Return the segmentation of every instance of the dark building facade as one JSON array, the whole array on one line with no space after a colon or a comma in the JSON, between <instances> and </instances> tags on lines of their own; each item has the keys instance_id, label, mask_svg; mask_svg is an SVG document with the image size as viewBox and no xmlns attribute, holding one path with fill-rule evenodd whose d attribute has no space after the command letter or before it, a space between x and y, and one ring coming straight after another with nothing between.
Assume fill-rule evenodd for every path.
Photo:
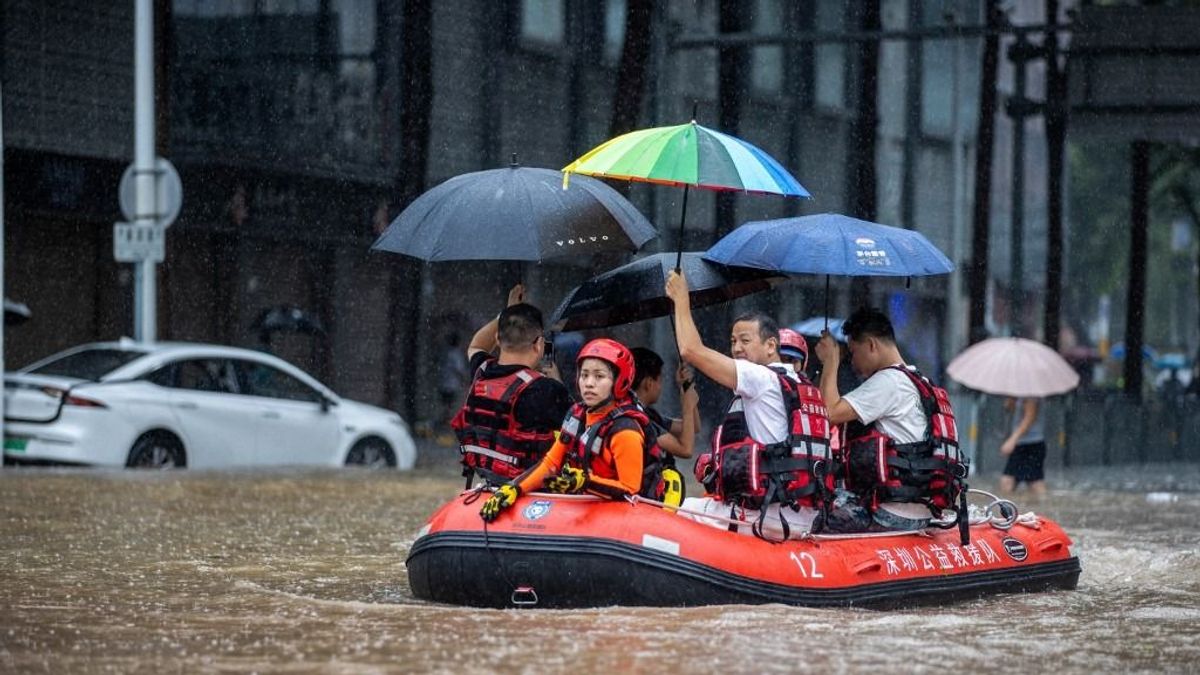
<instances>
[{"instance_id":1,"label":"dark building facade","mask_svg":"<svg viewBox=\"0 0 1200 675\"><path fill-rule=\"evenodd\" d=\"M438 0L157 0L159 154L173 161L184 181L183 213L167 233L166 261L160 267L158 339L208 341L270 349L314 373L342 394L429 417L437 413L433 383L447 333L466 337L500 308L508 287L522 277L547 313L567 289L620 259L559 261L531 267L497 263L425 265L368 248L403 205L402 182L411 167L400 120L413 101L404 56L414 10L429 7L431 94L425 187L461 173L506 165L514 152L521 164L559 168L609 135L626 17L625 0ZM764 148L787 166L817 198L807 204L747 194L733 199L733 221L848 209L860 190L874 190L879 221L919 228L946 252L960 252L965 230L953 230L950 108L961 105L965 166L969 172L978 81L978 41L964 42L961 90L951 95L947 42L889 41L880 47L874 185L859 186L850 173L859 71L858 43L766 44L742 49L739 80L722 85L719 49L687 44L687 38L722 32L720 2L655 2L639 127L685 122L696 104L700 123L721 128L722 87L736 86L737 134ZM8 295L31 305L35 318L9 335L7 361L15 366L80 342L118 337L132 332L132 272L112 259L112 223L119 219L115 186L132 156L132 4L53 0L3 0L3 66L6 137ZM906 347L923 367L935 373L956 348L944 318L957 278L875 286L873 300L897 315ZM857 29L860 3L746 1L739 30L760 36ZM766 306L788 324L824 311L824 279L806 279L791 289L741 303ZM629 195L663 232L650 250L674 248L681 192L639 184ZM324 326L324 334L277 334L264 345L254 323L267 309L287 305L301 308ZM684 247L707 248L721 227L716 197L692 192ZM932 2L882 2L884 30L939 24L943 18ZM669 327L662 322L620 328L617 336L671 351ZM834 279L831 314L850 310L849 283ZM955 3L967 23L977 21L979 1ZM717 313L711 338L723 345L726 314Z\"/></svg>"}]
</instances>

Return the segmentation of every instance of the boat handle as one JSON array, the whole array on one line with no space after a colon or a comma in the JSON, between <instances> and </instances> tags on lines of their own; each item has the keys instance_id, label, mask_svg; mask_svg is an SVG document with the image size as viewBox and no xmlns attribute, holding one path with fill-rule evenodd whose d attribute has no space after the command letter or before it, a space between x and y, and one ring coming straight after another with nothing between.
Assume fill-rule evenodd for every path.
<instances>
[{"instance_id":1,"label":"boat handle","mask_svg":"<svg viewBox=\"0 0 1200 675\"><path fill-rule=\"evenodd\" d=\"M860 575L872 572L877 572L882 569L882 565L880 561L874 559L863 562L854 567L855 573Z\"/></svg>"},{"instance_id":2,"label":"boat handle","mask_svg":"<svg viewBox=\"0 0 1200 675\"><path fill-rule=\"evenodd\" d=\"M1049 539L1038 543L1038 550L1043 553L1049 553L1058 551L1062 549L1064 544L1061 540L1055 539Z\"/></svg>"},{"instance_id":3,"label":"boat handle","mask_svg":"<svg viewBox=\"0 0 1200 675\"><path fill-rule=\"evenodd\" d=\"M535 590L530 586L521 586L515 588L510 599L511 603L516 606L535 606L538 602L538 597Z\"/></svg>"}]
</instances>

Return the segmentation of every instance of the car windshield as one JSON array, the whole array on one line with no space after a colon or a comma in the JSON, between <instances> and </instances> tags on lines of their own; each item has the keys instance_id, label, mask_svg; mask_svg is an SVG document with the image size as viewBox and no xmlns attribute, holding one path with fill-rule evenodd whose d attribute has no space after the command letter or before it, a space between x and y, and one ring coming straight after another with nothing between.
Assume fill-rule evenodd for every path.
<instances>
[{"instance_id":1,"label":"car windshield","mask_svg":"<svg viewBox=\"0 0 1200 675\"><path fill-rule=\"evenodd\" d=\"M47 362L28 372L40 375L62 376L94 381L99 381L103 376L132 361L145 355L146 351L103 348L93 348L67 354Z\"/></svg>"}]
</instances>

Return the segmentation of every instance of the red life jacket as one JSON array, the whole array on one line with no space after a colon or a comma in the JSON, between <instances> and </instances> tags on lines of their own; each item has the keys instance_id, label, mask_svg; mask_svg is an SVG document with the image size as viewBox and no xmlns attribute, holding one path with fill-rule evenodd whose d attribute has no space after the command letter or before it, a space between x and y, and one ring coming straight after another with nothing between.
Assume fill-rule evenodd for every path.
<instances>
[{"instance_id":1,"label":"red life jacket","mask_svg":"<svg viewBox=\"0 0 1200 675\"><path fill-rule=\"evenodd\" d=\"M586 407L581 403L574 404L568 412L559 434L559 441L568 447L565 456L567 463L590 474L594 471L603 478L617 478L611 467L598 463L602 452L612 437L621 430L638 429L643 435L643 472L639 496L662 501L666 487L662 474L665 452L658 444L656 434L652 432L650 418L640 405L633 400L627 399L617 405L601 419L590 426L586 425Z\"/></svg>"},{"instance_id":2,"label":"red life jacket","mask_svg":"<svg viewBox=\"0 0 1200 675\"><path fill-rule=\"evenodd\" d=\"M517 477L530 467L536 465L554 442L553 431L532 431L523 428L514 416L515 405L526 388L543 375L529 368L522 368L502 377L483 377L483 370L489 362L477 370L465 403L451 423L459 442L466 477L476 473L489 483L497 485Z\"/></svg>"},{"instance_id":3,"label":"red life jacket","mask_svg":"<svg viewBox=\"0 0 1200 675\"><path fill-rule=\"evenodd\" d=\"M852 424L848 426L845 461L847 487L860 495L869 509L874 510L883 502L909 502L926 504L935 517L940 517L943 510L955 508L956 501L965 487L966 466L959 448L957 427L947 392L914 370L901 366L890 366L895 370L904 373L916 387L927 419L926 438L918 442L900 444L878 430L875 425Z\"/></svg>"},{"instance_id":4,"label":"red life jacket","mask_svg":"<svg viewBox=\"0 0 1200 675\"><path fill-rule=\"evenodd\" d=\"M828 413L818 388L802 374L798 374L799 381L792 380L783 369L771 368L778 376L789 426L788 440L765 445L749 435L741 397L735 397L722 423L714 433L710 480L705 481L705 487L722 501L747 508L762 509L765 505L776 502L791 506L823 507L832 494L834 477L831 464Z\"/></svg>"}]
</instances>

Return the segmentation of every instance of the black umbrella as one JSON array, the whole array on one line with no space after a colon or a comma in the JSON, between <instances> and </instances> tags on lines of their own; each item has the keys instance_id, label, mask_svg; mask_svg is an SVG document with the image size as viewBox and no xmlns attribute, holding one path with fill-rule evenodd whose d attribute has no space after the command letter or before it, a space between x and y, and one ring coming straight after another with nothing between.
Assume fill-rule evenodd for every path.
<instances>
[{"instance_id":1,"label":"black umbrella","mask_svg":"<svg viewBox=\"0 0 1200 675\"><path fill-rule=\"evenodd\" d=\"M4 326L10 326L20 325L32 317L32 313L27 305L5 298L3 299L4 311Z\"/></svg>"},{"instance_id":2,"label":"black umbrella","mask_svg":"<svg viewBox=\"0 0 1200 675\"><path fill-rule=\"evenodd\" d=\"M570 190L564 190L560 171L516 166L515 157L512 167L464 174L448 180L418 197L389 226L371 248L408 255L428 262L470 260L540 261L557 256L585 256L604 251L635 251L657 234L653 227L628 200L599 180L583 177L572 181Z\"/></svg>"},{"instance_id":3,"label":"black umbrella","mask_svg":"<svg viewBox=\"0 0 1200 675\"><path fill-rule=\"evenodd\" d=\"M325 331L317 318L297 307L286 305L278 305L263 310L250 328L259 334L260 341L265 345L269 345L273 334L278 332L297 333L311 335L324 335Z\"/></svg>"},{"instance_id":4,"label":"black umbrella","mask_svg":"<svg viewBox=\"0 0 1200 675\"><path fill-rule=\"evenodd\" d=\"M657 253L639 259L595 277L572 290L554 312L549 323L555 330L564 331L609 327L668 315L673 312L673 303L665 294L666 277L675 267L677 253ZM785 276L759 270L726 266L704 260L700 252L684 252L682 256L682 268L687 278L692 307L697 308L720 303L769 289L787 280Z\"/></svg>"}]
</instances>

